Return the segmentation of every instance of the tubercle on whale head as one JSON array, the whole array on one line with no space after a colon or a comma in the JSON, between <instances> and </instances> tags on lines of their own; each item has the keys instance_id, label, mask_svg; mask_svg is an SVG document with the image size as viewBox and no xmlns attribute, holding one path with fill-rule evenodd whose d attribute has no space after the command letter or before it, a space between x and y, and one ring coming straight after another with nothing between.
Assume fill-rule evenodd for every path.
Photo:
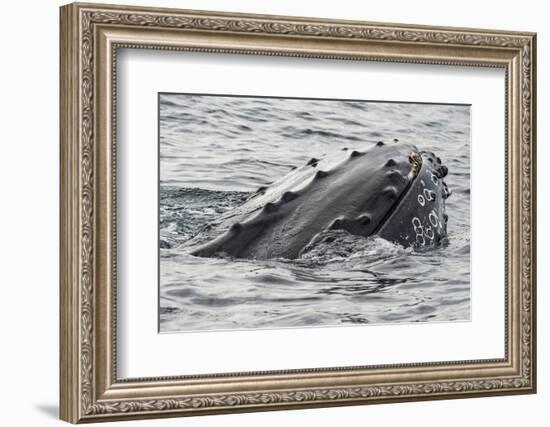
<instances>
[{"instance_id":1,"label":"tubercle on whale head","mask_svg":"<svg viewBox=\"0 0 550 427\"><path fill-rule=\"evenodd\" d=\"M430 167L437 179L441 181L443 189L443 198L447 199L452 193L451 189L448 186L444 179L448 174L448 170L447 166L443 165L442 160L432 152L426 151L421 151L421 157L426 159L426 161Z\"/></svg>"}]
</instances>

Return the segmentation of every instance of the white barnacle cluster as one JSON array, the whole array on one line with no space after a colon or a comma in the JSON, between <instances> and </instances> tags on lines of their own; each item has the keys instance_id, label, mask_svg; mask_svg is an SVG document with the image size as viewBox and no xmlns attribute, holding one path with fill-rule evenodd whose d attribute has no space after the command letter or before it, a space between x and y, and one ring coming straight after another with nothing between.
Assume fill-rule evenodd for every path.
<instances>
[{"instance_id":1,"label":"white barnacle cluster","mask_svg":"<svg viewBox=\"0 0 550 427\"><path fill-rule=\"evenodd\" d=\"M433 243L435 236L435 231L442 228L442 225L438 218L437 214L433 208L428 215L429 224L423 224L419 217L413 217L412 220L413 229L415 236L415 245L418 247L424 247Z\"/></svg>"},{"instance_id":2,"label":"white barnacle cluster","mask_svg":"<svg viewBox=\"0 0 550 427\"><path fill-rule=\"evenodd\" d=\"M418 247L423 247L432 244L435 237L435 233L438 229L440 232L443 226L434 208L428 213L428 220L429 224L423 224L419 217L413 217L412 221L413 229L415 236L415 245ZM417 199L418 203L421 207L425 206L427 202L432 202L436 200L436 193L432 190L426 187L424 179L419 181L423 188L422 193L417 195ZM431 178L435 185L440 185L436 175L432 173Z\"/></svg>"},{"instance_id":3,"label":"white barnacle cluster","mask_svg":"<svg viewBox=\"0 0 550 427\"><path fill-rule=\"evenodd\" d=\"M422 160L422 156L417 152L411 152L409 155L408 160L412 167L411 169L410 176L411 178L417 176L421 169L423 161Z\"/></svg>"},{"instance_id":4,"label":"white barnacle cluster","mask_svg":"<svg viewBox=\"0 0 550 427\"><path fill-rule=\"evenodd\" d=\"M421 221L418 217L413 217L412 222L413 228L415 235L415 243L416 245L421 247L425 246L426 242L424 235L424 228Z\"/></svg>"}]
</instances>

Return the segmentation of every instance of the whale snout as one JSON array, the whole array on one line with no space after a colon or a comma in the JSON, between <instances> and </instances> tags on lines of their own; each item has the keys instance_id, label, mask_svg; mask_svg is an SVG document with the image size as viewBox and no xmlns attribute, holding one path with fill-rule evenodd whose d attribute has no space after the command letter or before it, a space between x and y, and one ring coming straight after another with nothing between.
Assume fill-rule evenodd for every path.
<instances>
[{"instance_id":1,"label":"whale snout","mask_svg":"<svg viewBox=\"0 0 550 427\"><path fill-rule=\"evenodd\" d=\"M437 176L437 177L442 179L446 177L449 172L449 169L443 163L440 158L430 151L422 151L422 158L426 160L431 168Z\"/></svg>"},{"instance_id":2,"label":"whale snout","mask_svg":"<svg viewBox=\"0 0 550 427\"><path fill-rule=\"evenodd\" d=\"M445 208L445 201L451 193L444 179L448 174L448 168L443 163L441 159L431 152L423 151L409 154L412 179L410 185L397 204L392 208L391 213L379 229L377 234L381 237L404 246L411 246L419 251L440 246L447 242L447 226L448 218Z\"/></svg>"},{"instance_id":3,"label":"whale snout","mask_svg":"<svg viewBox=\"0 0 550 427\"><path fill-rule=\"evenodd\" d=\"M442 160L432 152L424 151L422 153L422 157L426 164L432 172L440 181L443 188L443 196L446 200L452 193L447 184L443 179L447 176L449 171L447 166L443 164Z\"/></svg>"}]
</instances>

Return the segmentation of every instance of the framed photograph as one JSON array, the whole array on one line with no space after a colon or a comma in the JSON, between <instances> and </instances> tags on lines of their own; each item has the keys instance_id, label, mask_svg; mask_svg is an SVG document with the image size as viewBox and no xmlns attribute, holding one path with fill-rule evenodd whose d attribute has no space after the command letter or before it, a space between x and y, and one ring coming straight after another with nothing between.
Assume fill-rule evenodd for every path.
<instances>
[{"instance_id":1,"label":"framed photograph","mask_svg":"<svg viewBox=\"0 0 550 427\"><path fill-rule=\"evenodd\" d=\"M88 4L70 4L61 8L60 132L61 136L61 213L60 354L61 418L71 423L528 393L536 391L536 131L535 126L536 36L532 33Z\"/></svg>"}]
</instances>

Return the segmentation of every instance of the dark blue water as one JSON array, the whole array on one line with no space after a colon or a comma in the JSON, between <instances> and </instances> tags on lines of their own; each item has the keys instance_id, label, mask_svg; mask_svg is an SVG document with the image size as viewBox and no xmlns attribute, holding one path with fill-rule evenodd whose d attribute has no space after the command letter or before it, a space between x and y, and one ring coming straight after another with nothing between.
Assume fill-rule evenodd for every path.
<instances>
[{"instance_id":1,"label":"dark blue water","mask_svg":"<svg viewBox=\"0 0 550 427\"><path fill-rule=\"evenodd\" d=\"M199 330L269 328L407 322L468 320L470 315L470 116L467 106L201 96L165 94L160 96L160 273L160 332ZM192 257L181 244L195 235L200 227L218 215L240 204L261 185L267 185L313 157L338 151L345 147L362 149L379 140L391 141L395 138L416 145L419 149L434 151L450 169L446 181L454 193L447 201L449 246L429 252L417 253L376 237L364 238L333 230L334 241L317 245L299 259L263 261Z\"/></svg>"}]
</instances>

